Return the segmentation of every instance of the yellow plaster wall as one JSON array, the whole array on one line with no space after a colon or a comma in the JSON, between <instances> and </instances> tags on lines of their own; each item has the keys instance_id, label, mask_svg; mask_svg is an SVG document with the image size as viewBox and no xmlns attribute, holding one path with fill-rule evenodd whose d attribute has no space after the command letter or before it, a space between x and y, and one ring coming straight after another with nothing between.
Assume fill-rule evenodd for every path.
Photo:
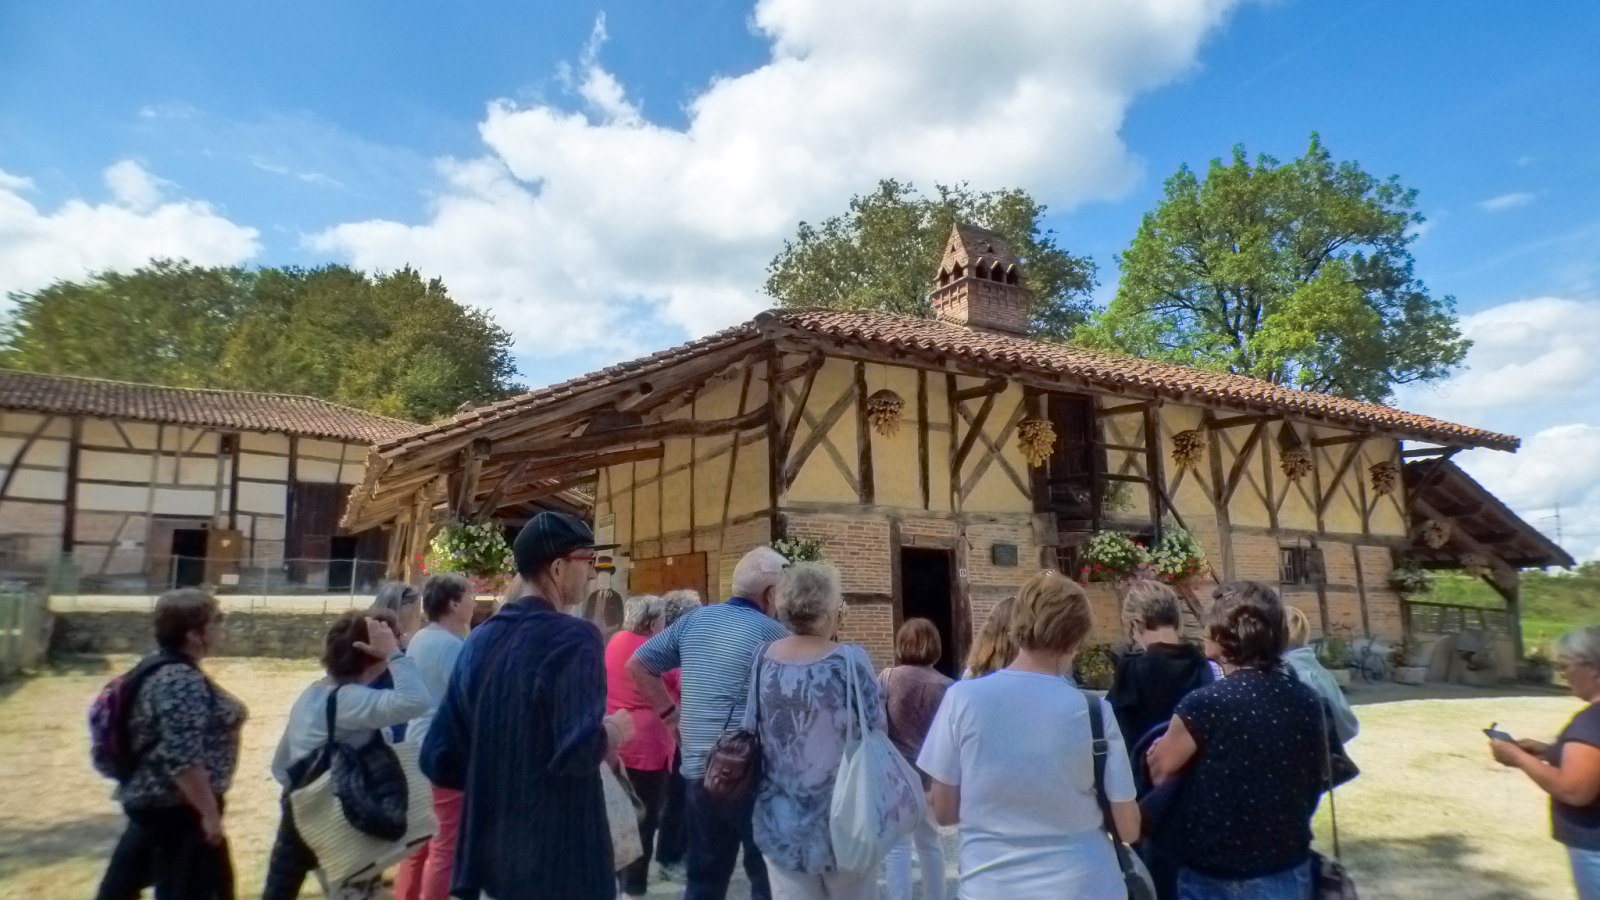
<instances>
[{"instance_id":1,"label":"yellow plaster wall","mask_svg":"<svg viewBox=\"0 0 1600 900\"><path fill-rule=\"evenodd\" d=\"M815 448L790 484L786 497L788 501L845 503L855 503L860 500L843 471L856 476L859 456L856 441L856 414L853 401L827 433L825 440ZM842 394L854 391L854 363L847 360L829 358L817 374L808 403L808 417L819 423ZM791 455L805 444L812 432L812 424L803 418L791 443Z\"/></svg>"},{"instance_id":2,"label":"yellow plaster wall","mask_svg":"<svg viewBox=\"0 0 1600 900\"><path fill-rule=\"evenodd\" d=\"M865 368L867 395L885 388L895 391L904 401L898 432L891 436L885 436L874 431L870 432L876 504L880 505L921 510L922 502L918 441L917 370L906 367L868 364Z\"/></svg>"},{"instance_id":3,"label":"yellow plaster wall","mask_svg":"<svg viewBox=\"0 0 1600 900\"><path fill-rule=\"evenodd\" d=\"M991 461L982 475L967 494L961 505L962 512L981 513L1031 513L1033 508L1031 493L1018 488L997 461ZM1023 388L1012 383L997 397L983 428L983 433L999 450L999 457L1007 461L1027 488L1029 469L1018 445L1014 429L1006 433L1007 427L1018 414L1025 416ZM963 464L958 483L964 485L986 455L992 452L982 439L974 442ZM958 390L982 384L984 379L958 379ZM975 414L982 407L980 401L970 405ZM958 417L964 437L968 424Z\"/></svg>"}]
</instances>

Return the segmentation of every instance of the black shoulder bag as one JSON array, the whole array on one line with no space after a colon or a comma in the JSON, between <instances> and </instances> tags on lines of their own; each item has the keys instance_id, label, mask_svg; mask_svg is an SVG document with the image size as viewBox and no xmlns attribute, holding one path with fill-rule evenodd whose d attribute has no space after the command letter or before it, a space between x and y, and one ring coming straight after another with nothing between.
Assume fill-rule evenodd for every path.
<instances>
[{"instance_id":1,"label":"black shoulder bag","mask_svg":"<svg viewBox=\"0 0 1600 900\"><path fill-rule=\"evenodd\" d=\"M1106 738L1100 697L1088 691L1081 691L1087 701L1092 737L1093 763L1096 798L1102 813L1105 827L1112 841L1126 886L1128 900L1157 900L1153 881L1147 869L1118 835L1104 783L1106 762L1109 752L1109 743Z\"/></svg>"},{"instance_id":2,"label":"black shoulder bag","mask_svg":"<svg viewBox=\"0 0 1600 900\"><path fill-rule=\"evenodd\" d=\"M326 708L327 741L320 753L322 758L312 765L312 772L331 771L334 793L348 822L356 830L386 841L395 841L405 837L408 821L408 784L399 760L393 749L383 738L381 729L375 731L370 740L356 748L335 741L336 703L338 688L330 692Z\"/></svg>"}]
</instances>

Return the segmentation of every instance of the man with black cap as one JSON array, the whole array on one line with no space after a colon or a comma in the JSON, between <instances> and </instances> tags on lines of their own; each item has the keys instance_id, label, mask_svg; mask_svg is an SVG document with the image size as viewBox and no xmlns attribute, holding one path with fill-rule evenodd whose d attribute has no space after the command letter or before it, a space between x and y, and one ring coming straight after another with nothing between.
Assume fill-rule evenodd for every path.
<instances>
[{"instance_id":1,"label":"man with black cap","mask_svg":"<svg viewBox=\"0 0 1600 900\"><path fill-rule=\"evenodd\" d=\"M461 652L451 682L422 748L422 770L436 785L464 792L451 894L460 898L610 900L617 892L599 768L607 752L631 736L633 722L626 711L607 718L602 638L594 624L559 611L584 598L595 567L598 547L588 526L568 516L546 511L531 519L513 542L513 558L524 593L471 633Z\"/></svg>"}]
</instances>

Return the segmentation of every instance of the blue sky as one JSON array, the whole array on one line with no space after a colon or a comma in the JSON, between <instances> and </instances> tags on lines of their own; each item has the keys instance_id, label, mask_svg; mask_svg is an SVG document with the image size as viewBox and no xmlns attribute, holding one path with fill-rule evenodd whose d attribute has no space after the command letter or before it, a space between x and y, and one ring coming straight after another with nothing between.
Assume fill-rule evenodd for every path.
<instances>
[{"instance_id":1,"label":"blue sky","mask_svg":"<svg viewBox=\"0 0 1600 900\"><path fill-rule=\"evenodd\" d=\"M1467 374L1442 387L1401 392L1402 405L1527 436L1523 455L1471 465L1529 514L1567 505L1579 552L1600 551L1600 464L1562 465L1574 453L1600 457L1600 370L1583 349L1600 336L1600 61L1600 7L1585 3L1401 2L1143 3L998 0L980 22L954 0L768 0L746 3L382 4L170 2L152 6L61 0L0 6L0 289L24 288L165 252L217 263L414 265L445 276L459 298L491 308L516 334L525 380L542 384L737 321L760 307L760 271L799 218L820 219L883 176L1027 188L1049 203L1061 244L1100 262L1103 299L1116 287L1115 259L1179 163L1199 168L1237 143L1287 160L1318 130L1334 154L1418 189L1427 223L1414 247L1418 272L1436 294L1453 294L1482 347Z\"/></svg>"}]
</instances>

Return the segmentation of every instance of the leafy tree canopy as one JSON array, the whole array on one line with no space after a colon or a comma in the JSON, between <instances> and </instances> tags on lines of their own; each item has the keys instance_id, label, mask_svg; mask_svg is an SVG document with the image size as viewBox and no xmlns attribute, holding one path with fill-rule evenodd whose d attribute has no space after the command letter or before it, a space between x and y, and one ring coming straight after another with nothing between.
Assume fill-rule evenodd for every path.
<instances>
[{"instance_id":1,"label":"leafy tree canopy","mask_svg":"<svg viewBox=\"0 0 1600 900\"><path fill-rule=\"evenodd\" d=\"M971 222L1000 233L1024 264L1025 278L1035 298L1032 329L1036 335L1064 340L1088 316L1088 293L1095 285L1094 261L1069 253L1057 246L1052 232L1039 226L1046 208L1020 189L974 193L965 186L936 185L936 197L921 196L911 184L884 179L873 193L852 198L846 214L829 218L816 227L802 221L795 236L769 264L765 291L784 306L871 310L926 317L932 315L927 296L933 285L945 242L955 221Z\"/></svg>"},{"instance_id":2,"label":"leafy tree canopy","mask_svg":"<svg viewBox=\"0 0 1600 900\"><path fill-rule=\"evenodd\" d=\"M439 278L426 281L410 267L374 277L337 264L316 268L200 268L182 262L160 261L128 273L105 271L80 282L62 281L36 292L13 295L14 309L0 327L0 364L24 370L180 386L275 392L315 396L381 414L422 422L448 414L464 402L499 399L515 391L510 335L483 312L455 303Z\"/></svg>"},{"instance_id":3,"label":"leafy tree canopy","mask_svg":"<svg viewBox=\"0 0 1600 900\"><path fill-rule=\"evenodd\" d=\"M1470 344L1458 330L1453 297L1434 298L1414 275L1407 228L1424 220L1414 209L1416 192L1402 187L1395 176L1379 181L1351 161L1335 162L1314 132L1305 155L1285 165L1263 154L1251 166L1242 145L1234 147L1231 163L1213 160L1203 182L1184 166L1166 182L1164 199L1143 221L1128 251L1120 257L1122 275L1116 296L1105 310L1075 335L1079 343L1227 371L1375 402L1388 400L1395 385L1443 377L1462 361Z\"/></svg>"}]
</instances>

